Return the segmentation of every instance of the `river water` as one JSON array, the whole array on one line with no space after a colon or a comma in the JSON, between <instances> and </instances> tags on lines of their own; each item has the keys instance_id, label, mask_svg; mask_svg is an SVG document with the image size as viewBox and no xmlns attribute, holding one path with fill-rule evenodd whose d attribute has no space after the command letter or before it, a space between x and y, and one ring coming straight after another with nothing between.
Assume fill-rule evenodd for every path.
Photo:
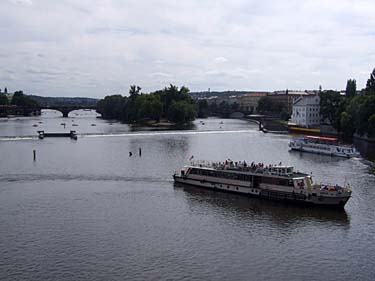
<instances>
[{"instance_id":1,"label":"river water","mask_svg":"<svg viewBox=\"0 0 375 281\"><path fill-rule=\"evenodd\" d=\"M41 117L0 119L0 280L374 280L375 270L375 189L375 178L365 160L336 158L288 151L288 143L292 137L288 135L265 134L257 131L257 126L241 120L219 119L196 120L190 130L148 131L143 128L133 129L124 124L97 119L93 113L84 111L70 113L71 118L61 118L58 113L44 111ZM172 173L186 164L192 155L197 159L222 161L226 159L292 164L299 170L313 174L316 181L344 184L348 181L353 188L353 196L342 211L300 207L190 187L173 186ZM62 132L72 130L78 131L78 141L62 138L36 139L36 130ZM36 150L36 161L33 160L32 150ZM138 155L138 148L142 148L142 156Z\"/></svg>"}]
</instances>

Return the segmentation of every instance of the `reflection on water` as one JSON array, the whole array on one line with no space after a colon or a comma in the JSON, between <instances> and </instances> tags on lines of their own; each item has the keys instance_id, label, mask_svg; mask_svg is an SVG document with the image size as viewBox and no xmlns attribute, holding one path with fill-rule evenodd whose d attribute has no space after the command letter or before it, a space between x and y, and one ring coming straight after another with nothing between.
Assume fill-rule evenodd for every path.
<instances>
[{"instance_id":1,"label":"reflection on water","mask_svg":"<svg viewBox=\"0 0 375 281\"><path fill-rule=\"evenodd\" d=\"M281 225L285 224L286 228L295 225L304 224L304 221L311 223L311 221L330 224L332 223L339 224L344 226L350 223L349 217L345 210L341 210L321 208L307 207L268 200L229 193L200 188L198 187L175 183L174 185L177 190L182 189L187 195L185 197L189 205L204 204L208 205L218 211L235 213L239 216L258 220L262 219L264 223L266 218L275 223Z\"/></svg>"},{"instance_id":2,"label":"reflection on water","mask_svg":"<svg viewBox=\"0 0 375 281\"><path fill-rule=\"evenodd\" d=\"M192 123L187 123L185 124L167 125L151 126L147 126L143 124L132 124L130 130L135 132L140 131L155 131L174 130L194 130L197 128L196 124Z\"/></svg>"},{"instance_id":3,"label":"reflection on water","mask_svg":"<svg viewBox=\"0 0 375 281\"><path fill-rule=\"evenodd\" d=\"M300 159L306 161L318 163L332 163L344 161L348 160L348 158L343 157L339 157L321 154L318 154L306 152L297 151L293 150L289 150L290 155L296 159ZM360 158L351 158L357 160Z\"/></svg>"},{"instance_id":4,"label":"reflection on water","mask_svg":"<svg viewBox=\"0 0 375 281\"><path fill-rule=\"evenodd\" d=\"M360 151L361 155L368 157L366 158L372 161L375 162L375 141L368 141L356 138L355 137L354 141L356 148Z\"/></svg>"}]
</instances>

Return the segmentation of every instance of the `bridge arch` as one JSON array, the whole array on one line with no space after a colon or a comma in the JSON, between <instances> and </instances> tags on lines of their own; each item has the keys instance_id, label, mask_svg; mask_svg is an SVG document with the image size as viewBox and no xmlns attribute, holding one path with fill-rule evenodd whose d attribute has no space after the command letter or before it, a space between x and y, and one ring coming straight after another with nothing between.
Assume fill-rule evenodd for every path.
<instances>
[{"instance_id":1,"label":"bridge arch","mask_svg":"<svg viewBox=\"0 0 375 281\"><path fill-rule=\"evenodd\" d=\"M54 110L58 111L62 113L64 118L67 118L70 112L77 110L87 109L94 110L97 112L97 107L95 106L50 106L46 107L42 107L41 109L47 109Z\"/></svg>"}]
</instances>

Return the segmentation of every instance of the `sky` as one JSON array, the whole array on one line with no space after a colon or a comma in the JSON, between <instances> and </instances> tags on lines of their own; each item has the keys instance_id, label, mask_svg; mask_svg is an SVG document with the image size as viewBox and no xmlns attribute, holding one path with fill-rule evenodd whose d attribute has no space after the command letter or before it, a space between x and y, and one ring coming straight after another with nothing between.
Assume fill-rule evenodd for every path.
<instances>
[{"instance_id":1,"label":"sky","mask_svg":"<svg viewBox=\"0 0 375 281\"><path fill-rule=\"evenodd\" d=\"M351 78L357 79L357 89L362 89L375 66L375 1L359 0L304 0L264 0L260 1L246 0L163 0L0 0L0 88L8 87L8 91L22 90L26 93L47 96L76 96L100 98L110 94L127 94L130 85L139 85L144 93L164 88L170 84L187 87L192 91L214 91L237 90L268 91L291 89L297 90L316 89L321 85L323 89L345 89L346 81Z\"/></svg>"}]
</instances>

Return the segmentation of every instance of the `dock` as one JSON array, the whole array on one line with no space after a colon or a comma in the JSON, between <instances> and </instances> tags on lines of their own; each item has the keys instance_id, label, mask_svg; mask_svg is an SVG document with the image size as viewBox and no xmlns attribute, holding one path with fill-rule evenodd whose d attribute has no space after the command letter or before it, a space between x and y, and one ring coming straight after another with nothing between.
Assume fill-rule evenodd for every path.
<instances>
[{"instance_id":1,"label":"dock","mask_svg":"<svg viewBox=\"0 0 375 281\"><path fill-rule=\"evenodd\" d=\"M37 131L39 135L38 136L39 139L44 139L46 137L68 137L72 139L77 140L77 136L76 131L73 131L73 130L68 133L46 133L43 131Z\"/></svg>"}]
</instances>

